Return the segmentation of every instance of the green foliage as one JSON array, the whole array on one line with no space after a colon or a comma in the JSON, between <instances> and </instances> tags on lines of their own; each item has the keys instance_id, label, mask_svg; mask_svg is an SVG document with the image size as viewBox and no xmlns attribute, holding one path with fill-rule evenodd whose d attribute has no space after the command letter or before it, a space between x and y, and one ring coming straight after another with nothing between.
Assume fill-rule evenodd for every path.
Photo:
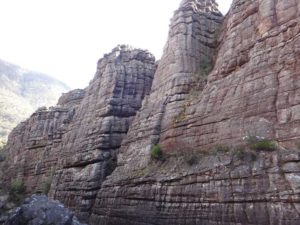
<instances>
[{"instance_id":1,"label":"green foliage","mask_svg":"<svg viewBox=\"0 0 300 225\"><path fill-rule=\"evenodd\" d=\"M10 201L17 202L15 203L20 203L23 199L25 194L26 188L26 187L22 180L18 179L11 181L11 184L9 192L9 197Z\"/></svg>"},{"instance_id":2,"label":"green foliage","mask_svg":"<svg viewBox=\"0 0 300 225\"><path fill-rule=\"evenodd\" d=\"M251 144L250 147L252 149L258 151L272 151L276 150L276 145L273 141L269 140L261 140L256 143Z\"/></svg>"},{"instance_id":3,"label":"green foliage","mask_svg":"<svg viewBox=\"0 0 300 225\"><path fill-rule=\"evenodd\" d=\"M152 159L161 160L163 157L163 153L159 144L155 145L152 147L150 152L151 156Z\"/></svg>"},{"instance_id":4,"label":"green foliage","mask_svg":"<svg viewBox=\"0 0 300 225\"><path fill-rule=\"evenodd\" d=\"M248 144L250 149L257 151L272 151L276 150L276 145L274 141L260 137L256 136L248 136L247 135L246 140Z\"/></svg>"}]
</instances>

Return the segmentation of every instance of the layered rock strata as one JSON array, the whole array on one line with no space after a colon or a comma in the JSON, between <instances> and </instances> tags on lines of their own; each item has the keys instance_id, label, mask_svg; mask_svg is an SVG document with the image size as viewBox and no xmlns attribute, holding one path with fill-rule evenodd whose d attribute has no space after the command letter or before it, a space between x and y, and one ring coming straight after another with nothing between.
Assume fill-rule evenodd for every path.
<instances>
[{"instance_id":1,"label":"layered rock strata","mask_svg":"<svg viewBox=\"0 0 300 225\"><path fill-rule=\"evenodd\" d=\"M145 224L206 224L211 225L222 224L299 224L299 155L297 151L293 153L285 149L297 149L297 140L299 140L298 99L299 64L300 2L292 0L273 0L261 1L235 0L220 30L218 29L219 17L213 9L213 1L196 1L184 0L173 18L168 43L154 79L151 95L145 100L142 108L136 117L121 148L117 168L104 184L98 196L91 219L91 224ZM208 82L203 88L193 89L189 74L183 75L180 80L180 73L203 63L203 57L196 55L197 62L190 60L188 52L183 51L181 60L176 61L173 53L180 52L195 35L183 35L194 22L176 23L176 19L184 20L189 12L215 31L212 36L219 31L219 43L213 68L208 77ZM183 161L176 162L187 154L195 157L204 154L211 154L217 144L232 147L244 144L243 140L245 136L259 136L277 141L281 153L260 153L253 162L243 161L241 165L235 165L239 162L231 152L222 157L214 156L205 164L206 157L191 168L185 168ZM150 149L155 143L160 143L164 154L170 157L163 163L151 163ZM201 54L208 44L200 45L193 43L190 50ZM202 13L201 2L205 7ZM174 40L174 33L178 35Z\"/></svg>"},{"instance_id":2,"label":"layered rock strata","mask_svg":"<svg viewBox=\"0 0 300 225\"><path fill-rule=\"evenodd\" d=\"M147 52L119 47L99 61L96 75L81 100L73 102L73 96L62 96L59 105L67 110L62 116L70 118L65 126L53 129L62 135L50 151L57 155L52 159L55 171L49 196L60 200L73 209L80 218L92 225L156 225L169 224L192 225L196 224L217 225L297 225L300 220L300 182L299 123L299 90L300 3L295 0L234 0L231 9L224 19L218 10L214 0L183 0L171 21L169 38L155 74L151 89L152 76L156 68L154 60ZM41 176L32 168L46 168L44 174L50 174L50 166L29 162L36 154L45 161L42 155L46 152L45 137L29 139L47 118L41 124L22 128L22 124L12 133L8 146L11 163L9 175L16 176L13 172L16 167L30 188L37 189L37 179L45 179L45 175ZM264 151L254 152L247 149L243 140L245 136L250 137L257 136L274 140L278 146L276 151ZM162 161L156 161L151 158L151 148L156 144L160 144L164 157ZM36 145L35 152L29 153L29 148L22 147ZM45 118L42 110L36 119ZM61 124L59 116L56 121Z\"/></svg>"},{"instance_id":3,"label":"layered rock strata","mask_svg":"<svg viewBox=\"0 0 300 225\"><path fill-rule=\"evenodd\" d=\"M81 219L86 220L93 204L93 200L104 179L115 168L116 153L137 111L141 106L143 98L149 93L156 68L155 58L146 51L135 49L125 46L119 46L99 61L96 74L88 87L84 90L75 90L63 95L59 100L57 106L49 109L41 108L26 121L15 128L10 137L7 147L9 154L9 171L6 176L7 180L14 178L22 179L26 183L27 191L31 193L43 191L44 183L49 182L53 184L49 193L51 197L58 199L76 212Z\"/></svg>"},{"instance_id":4,"label":"layered rock strata","mask_svg":"<svg viewBox=\"0 0 300 225\"><path fill-rule=\"evenodd\" d=\"M99 61L95 77L86 90L86 94L74 116L73 122L70 126L62 141L59 167L53 180L50 196L61 201L77 213L79 218L83 221L87 220L91 211L96 195L107 175L109 175L115 167L116 155L121 144L122 140L125 136L134 117L141 106L142 101L146 95L150 92L152 81L156 68L155 59L150 53L141 50L131 49L125 46L120 46L107 55Z\"/></svg>"}]
</instances>

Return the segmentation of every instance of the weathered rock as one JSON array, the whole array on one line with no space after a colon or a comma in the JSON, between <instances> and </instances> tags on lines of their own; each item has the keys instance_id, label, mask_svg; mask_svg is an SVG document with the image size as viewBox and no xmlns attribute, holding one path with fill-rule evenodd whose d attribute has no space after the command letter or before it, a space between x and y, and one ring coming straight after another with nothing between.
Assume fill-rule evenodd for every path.
<instances>
[{"instance_id":1,"label":"weathered rock","mask_svg":"<svg viewBox=\"0 0 300 225\"><path fill-rule=\"evenodd\" d=\"M84 225L80 223L74 214L64 207L64 205L57 201L53 201L49 200L46 196L33 195L33 196L25 200L24 203L13 211L5 223L5 225Z\"/></svg>"},{"instance_id":2,"label":"weathered rock","mask_svg":"<svg viewBox=\"0 0 300 225\"><path fill-rule=\"evenodd\" d=\"M63 95L59 100L57 106L49 109L41 108L26 121L18 126L12 133L6 148L9 152L8 171L6 175L6 183L9 184L9 180L17 177L23 180L29 193L42 192L45 185L53 183L50 192L50 196L61 201L76 212L83 221L87 220L97 192L106 176L115 168L116 154L126 133L136 113L139 109L145 96L149 94L156 67L155 59L149 52L124 46L119 46L99 61L96 74L88 87L84 90L75 90Z\"/></svg>"},{"instance_id":3,"label":"weathered rock","mask_svg":"<svg viewBox=\"0 0 300 225\"><path fill-rule=\"evenodd\" d=\"M300 138L299 91L300 2L293 0L234 0L230 11L224 19L218 10L214 0L183 0L172 20L168 39L163 56L159 63L151 88L152 78L156 67L153 57L144 51L127 49L124 45L119 47L99 61L96 76L85 91L75 91L61 98L57 107L50 110L41 109L12 133L7 148L11 164L7 174L13 178L18 176L23 178L30 191L35 190L51 173L51 167L55 170L49 196L60 200L75 211L80 218L92 225L158 225L167 224L194 225L198 224L213 225L297 225L300 220L300 156L298 146ZM278 149L272 152L252 152L239 146L245 144L243 136L260 136L276 141ZM164 155L164 161L153 161L149 150L159 142ZM214 149L222 149L221 153L216 154ZM114 171L116 157L119 162ZM226 154L228 147L232 152ZM49 128L51 136L47 135Z\"/></svg>"},{"instance_id":4,"label":"weathered rock","mask_svg":"<svg viewBox=\"0 0 300 225\"><path fill-rule=\"evenodd\" d=\"M42 192L44 184L53 174L57 165L58 158L61 153L60 147L63 134L67 131L70 123L73 119L78 103L76 101L72 106L70 102L65 102L68 107L62 106L50 107L48 110L45 106L40 108L27 120L19 124L10 134L8 143L6 147L7 161L5 161L3 166L6 170L4 178L8 187L12 179L24 179L28 192L33 193L38 192Z\"/></svg>"},{"instance_id":5,"label":"weathered rock","mask_svg":"<svg viewBox=\"0 0 300 225\"><path fill-rule=\"evenodd\" d=\"M182 163L166 163L148 173L151 168L150 148L159 142L164 153L172 158L184 154L202 154L210 151L218 144L234 147L244 143L242 137L256 135L278 141L282 149L296 149L296 142L300 139L298 113L299 59L297 49L299 44L300 22L299 2L292 0L271 0L261 1L235 0L220 29L220 19L214 10L213 1L184 0L173 18L168 43L155 75L151 94L144 102L122 144L117 168L104 184L98 195L91 219L91 224L133 224L182 224L230 225L235 224L299 224L299 153L271 153L260 155L254 163L244 163L238 167L229 159L213 156L208 164L201 161L197 170L185 169ZM203 64L203 52L212 54L214 47L210 51L205 47L212 46L208 33L218 36L219 43L212 70L208 77L208 83L202 88L196 88L190 77ZM194 18L200 18L202 29L191 29L196 33L190 33L188 28L197 26ZM288 155L295 159L289 159L284 163L279 159ZM206 32L205 23L213 32ZM196 37L199 42L189 42ZM294 172L285 172L286 169ZM188 15L193 15L191 20Z\"/></svg>"}]
</instances>

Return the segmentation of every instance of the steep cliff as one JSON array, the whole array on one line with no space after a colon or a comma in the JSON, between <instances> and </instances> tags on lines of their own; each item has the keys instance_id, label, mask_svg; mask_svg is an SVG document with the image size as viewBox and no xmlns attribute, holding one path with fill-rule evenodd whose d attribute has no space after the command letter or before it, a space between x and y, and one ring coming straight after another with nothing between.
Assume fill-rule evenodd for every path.
<instances>
[{"instance_id":1,"label":"steep cliff","mask_svg":"<svg viewBox=\"0 0 300 225\"><path fill-rule=\"evenodd\" d=\"M169 37L157 69L153 57L144 51L119 47L99 61L96 76L84 91L76 91L61 98L57 107L36 112L32 117L14 130L6 148L9 154L6 183L18 176L24 180L30 193L39 190L39 185L46 182L47 177L53 177L49 196L61 201L74 210L79 218L92 225L161 225L165 224L192 225L196 224L215 225L297 225L300 220L300 168L299 89L300 3L295 0L234 0L230 10L225 18L219 13L215 0L183 0L171 21ZM153 146L162 151L159 157L152 157Z\"/></svg>"},{"instance_id":2,"label":"steep cliff","mask_svg":"<svg viewBox=\"0 0 300 225\"><path fill-rule=\"evenodd\" d=\"M154 78L152 92L137 115L122 145L118 159L118 167L104 183L98 195L91 219L91 224L144 224L204 224L208 225L225 224L299 224L300 161L297 143L299 139L299 84L300 2L292 0L269 0L263 1L235 0L220 29L221 18L214 9L212 1L184 0L172 21L169 40L163 57ZM243 138L257 137L277 141L277 151L250 151ZM194 88L191 81L191 74L201 71L201 66L208 61L213 64L213 69L209 74L207 84L202 88ZM161 163L151 160L150 148L158 142L166 158ZM212 54L211 40L219 35L216 60L210 62L205 56ZM202 29L196 30L198 20ZM190 53L195 51L196 55Z\"/></svg>"},{"instance_id":3,"label":"steep cliff","mask_svg":"<svg viewBox=\"0 0 300 225\"><path fill-rule=\"evenodd\" d=\"M137 111L141 106L143 98L149 93L156 66L154 57L146 51L135 49L125 46L119 46L98 62L97 71L94 78L85 90L75 90L63 95L59 100L57 106L48 108L42 108L37 111L27 120L14 129L7 144L8 160L5 162L8 166L5 178L8 185L12 178L23 180L29 193L43 192L46 184L52 182L51 196L58 199L77 212L80 219L84 220L88 218L96 194L106 176L115 168L116 153Z\"/></svg>"},{"instance_id":4,"label":"steep cliff","mask_svg":"<svg viewBox=\"0 0 300 225\"><path fill-rule=\"evenodd\" d=\"M39 73L27 70L13 64L0 60L0 97L1 95L0 104L0 142L6 142L9 133L17 124L26 119L39 107L44 106L50 106L54 105L61 94L66 91L71 90L65 84L46 75Z\"/></svg>"}]
</instances>

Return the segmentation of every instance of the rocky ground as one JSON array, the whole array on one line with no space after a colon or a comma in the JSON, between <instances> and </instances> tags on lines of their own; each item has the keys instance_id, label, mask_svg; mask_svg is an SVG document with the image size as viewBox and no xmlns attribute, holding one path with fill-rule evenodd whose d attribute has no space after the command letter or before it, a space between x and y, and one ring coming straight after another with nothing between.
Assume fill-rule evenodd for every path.
<instances>
[{"instance_id":1,"label":"rocky ground","mask_svg":"<svg viewBox=\"0 0 300 225\"><path fill-rule=\"evenodd\" d=\"M46 196L33 195L33 196L24 200L23 204L19 207L13 210L4 224L5 225L22 225L26 224L35 225L85 225L80 223L74 214L64 207L61 203L57 201L53 201L49 200Z\"/></svg>"}]
</instances>

